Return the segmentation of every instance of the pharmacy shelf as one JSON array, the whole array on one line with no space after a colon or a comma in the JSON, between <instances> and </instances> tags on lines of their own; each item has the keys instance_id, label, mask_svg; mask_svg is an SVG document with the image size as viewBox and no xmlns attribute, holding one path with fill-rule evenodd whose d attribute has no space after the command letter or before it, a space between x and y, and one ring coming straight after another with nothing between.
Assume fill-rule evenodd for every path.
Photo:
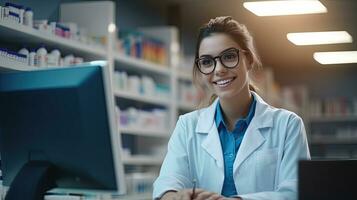
<instances>
[{"instance_id":1,"label":"pharmacy shelf","mask_svg":"<svg viewBox=\"0 0 357 200\"><path fill-rule=\"evenodd\" d=\"M182 110L188 111L192 111L196 109L196 106L194 104L185 102L179 102L178 104L178 108Z\"/></svg>"},{"instance_id":2,"label":"pharmacy shelf","mask_svg":"<svg viewBox=\"0 0 357 200\"><path fill-rule=\"evenodd\" d=\"M99 200L105 199L106 200L150 200L152 197L152 193L144 193L142 194L137 194L119 195L115 195L111 197L103 196L100 195L100 194L97 196L92 196L84 198L83 196L73 195L53 195L55 194L49 195L45 195L45 196L44 200L80 200L84 199Z\"/></svg>"},{"instance_id":3,"label":"pharmacy shelf","mask_svg":"<svg viewBox=\"0 0 357 200\"><path fill-rule=\"evenodd\" d=\"M163 157L154 156L144 155L136 155L134 156L124 156L122 160L125 165L161 165L163 161Z\"/></svg>"},{"instance_id":4,"label":"pharmacy shelf","mask_svg":"<svg viewBox=\"0 0 357 200\"><path fill-rule=\"evenodd\" d=\"M345 138L327 137L323 137L319 138L312 138L310 139L310 143L313 145L329 145L327 144L336 145L352 145L356 144L357 146L357 138Z\"/></svg>"},{"instance_id":5,"label":"pharmacy shelf","mask_svg":"<svg viewBox=\"0 0 357 200\"><path fill-rule=\"evenodd\" d=\"M120 126L119 131L120 133L133 135L144 136L151 136L156 137L167 138L170 136L168 130L156 130L148 129L137 127L130 127Z\"/></svg>"},{"instance_id":6,"label":"pharmacy shelf","mask_svg":"<svg viewBox=\"0 0 357 200\"><path fill-rule=\"evenodd\" d=\"M119 90L115 89L114 92L113 92L116 97L123 98L131 100L135 100L135 101L147 103L164 106L168 106L170 103L169 98L165 98L155 97L146 96L130 92Z\"/></svg>"},{"instance_id":7,"label":"pharmacy shelf","mask_svg":"<svg viewBox=\"0 0 357 200\"><path fill-rule=\"evenodd\" d=\"M12 60L0 57L0 69L8 71L28 71L37 70L41 68L33 67L29 66L21 63L20 62L12 61Z\"/></svg>"},{"instance_id":8,"label":"pharmacy shelf","mask_svg":"<svg viewBox=\"0 0 357 200\"><path fill-rule=\"evenodd\" d=\"M177 78L181 80L188 81L192 81L192 71L190 70L181 68L177 68L176 70Z\"/></svg>"},{"instance_id":9,"label":"pharmacy shelf","mask_svg":"<svg viewBox=\"0 0 357 200\"><path fill-rule=\"evenodd\" d=\"M113 199L118 200L151 200L152 198L152 193L145 193L143 194L130 194L122 196L119 196Z\"/></svg>"},{"instance_id":10,"label":"pharmacy shelf","mask_svg":"<svg viewBox=\"0 0 357 200\"><path fill-rule=\"evenodd\" d=\"M325 155L323 156L311 156L311 159L314 160L339 160L352 159L356 159L356 156L340 155Z\"/></svg>"},{"instance_id":11,"label":"pharmacy shelf","mask_svg":"<svg viewBox=\"0 0 357 200\"><path fill-rule=\"evenodd\" d=\"M326 123L333 122L357 122L357 116L355 115L349 115L342 116L342 115L340 116L310 116L309 119L310 123L317 123L328 122Z\"/></svg>"},{"instance_id":12,"label":"pharmacy shelf","mask_svg":"<svg viewBox=\"0 0 357 200\"><path fill-rule=\"evenodd\" d=\"M91 45L85 44L75 40L63 38L58 36L40 31L36 29L19 24L7 22L8 21L0 21L0 35L8 40L10 39L23 44L38 44L36 45L42 44L60 49L62 52L62 50L76 54L78 51L81 56L83 55L90 56L98 58L106 58L106 52L103 46L95 45Z\"/></svg>"},{"instance_id":13,"label":"pharmacy shelf","mask_svg":"<svg viewBox=\"0 0 357 200\"><path fill-rule=\"evenodd\" d=\"M120 65L120 68L131 69L131 71L134 67L137 70L141 70L149 72L167 76L170 76L171 73L169 67L168 67L164 65L157 64L141 59L139 59L127 56L120 53L115 53L114 60L119 64L123 64L125 65Z\"/></svg>"}]
</instances>

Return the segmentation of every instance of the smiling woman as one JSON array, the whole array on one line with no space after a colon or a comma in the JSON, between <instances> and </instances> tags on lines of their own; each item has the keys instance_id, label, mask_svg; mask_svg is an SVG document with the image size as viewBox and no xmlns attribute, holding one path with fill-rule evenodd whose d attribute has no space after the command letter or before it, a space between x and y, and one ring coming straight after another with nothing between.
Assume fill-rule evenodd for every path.
<instances>
[{"instance_id":1,"label":"smiling woman","mask_svg":"<svg viewBox=\"0 0 357 200\"><path fill-rule=\"evenodd\" d=\"M160 171L160 175L154 183L154 199L163 199L201 200L210 199L259 199L292 200L297 199L297 161L301 159L310 159L310 155L304 125L301 118L294 113L283 109L277 109L265 103L259 95L255 93L248 75L253 68L261 65L260 61L253 44L253 40L246 27L229 17L218 17L211 20L200 29L196 51L196 57L193 72L195 84L205 92L206 98L211 100L208 106L181 116L178 121L168 145L168 151ZM191 180L196 180L194 186Z\"/></svg>"},{"instance_id":2,"label":"smiling woman","mask_svg":"<svg viewBox=\"0 0 357 200\"><path fill-rule=\"evenodd\" d=\"M253 39L249 32L245 26L233 20L229 17L218 17L218 18L210 20L206 27L202 27L200 30L196 47L196 67L193 68L193 80L196 86L201 90L203 90L206 97L203 98L201 103L202 103L209 98L209 105L217 98L217 94L213 92L213 93L207 90L207 85L202 82L203 81L201 73L202 71L198 61L205 57L205 53L218 53L216 52L209 52L214 50L219 51L216 47L217 43L218 45L224 47L230 47L227 49L236 49L237 54L237 65L233 66L235 67L239 65L245 65L248 59L249 64L248 66L250 70L255 67L257 68L261 67L261 62L254 46ZM256 88L250 79L248 85L251 91L256 91ZM221 41L226 42L221 45L219 44ZM220 62L223 66L227 67L224 63ZM215 61L214 69L217 63L216 61ZM242 68L241 66L236 68ZM230 53L230 51L226 53ZM246 66L242 67L245 68ZM243 64L238 63L239 62Z\"/></svg>"}]
</instances>

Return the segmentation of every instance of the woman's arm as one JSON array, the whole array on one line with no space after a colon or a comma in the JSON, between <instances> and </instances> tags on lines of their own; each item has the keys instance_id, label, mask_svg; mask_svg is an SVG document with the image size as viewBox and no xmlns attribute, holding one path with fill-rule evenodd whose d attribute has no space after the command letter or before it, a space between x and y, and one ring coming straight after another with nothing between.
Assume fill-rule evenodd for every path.
<instances>
[{"instance_id":1,"label":"woman's arm","mask_svg":"<svg viewBox=\"0 0 357 200\"><path fill-rule=\"evenodd\" d=\"M180 191L186 188L192 188L192 179L189 167L187 149L186 145L187 143L189 133L187 133L187 129L184 121L190 119L184 119L184 117L179 117L177 124L168 144L168 151L166 155L163 163L161 167L160 174L154 183L153 188L153 198L155 199L163 197L164 194L171 195L172 192L167 191Z\"/></svg>"}]
</instances>

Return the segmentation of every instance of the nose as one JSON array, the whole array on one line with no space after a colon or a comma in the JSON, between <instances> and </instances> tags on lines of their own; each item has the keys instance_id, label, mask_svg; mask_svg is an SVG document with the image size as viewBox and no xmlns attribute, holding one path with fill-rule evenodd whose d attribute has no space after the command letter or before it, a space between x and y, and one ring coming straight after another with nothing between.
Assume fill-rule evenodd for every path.
<instances>
[{"instance_id":1,"label":"nose","mask_svg":"<svg viewBox=\"0 0 357 200\"><path fill-rule=\"evenodd\" d=\"M226 72L227 71L226 67L224 67L220 60L221 59L215 58L216 61L215 74L221 74Z\"/></svg>"}]
</instances>

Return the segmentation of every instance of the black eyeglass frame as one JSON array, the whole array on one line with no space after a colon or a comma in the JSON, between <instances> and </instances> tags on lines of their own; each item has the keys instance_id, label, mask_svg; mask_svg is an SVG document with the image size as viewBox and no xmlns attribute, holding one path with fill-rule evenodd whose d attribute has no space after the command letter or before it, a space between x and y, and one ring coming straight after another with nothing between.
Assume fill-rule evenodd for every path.
<instances>
[{"instance_id":1,"label":"black eyeglass frame","mask_svg":"<svg viewBox=\"0 0 357 200\"><path fill-rule=\"evenodd\" d=\"M233 48L229 48L223 51L217 56L213 57L208 55L198 58L195 61L195 63L199 71L203 74L208 75L214 72L216 67L217 63L216 59L218 58L220 62L225 68L232 69L238 66L239 65L240 57L239 52L247 52L246 50L240 49L239 49L232 47ZM238 58L237 64L235 66L231 67L226 66L222 61L222 56L226 53L232 51L232 50L236 51ZM211 58L214 62L214 66L211 72L207 73L202 72L200 68L199 61L207 57Z\"/></svg>"}]
</instances>

